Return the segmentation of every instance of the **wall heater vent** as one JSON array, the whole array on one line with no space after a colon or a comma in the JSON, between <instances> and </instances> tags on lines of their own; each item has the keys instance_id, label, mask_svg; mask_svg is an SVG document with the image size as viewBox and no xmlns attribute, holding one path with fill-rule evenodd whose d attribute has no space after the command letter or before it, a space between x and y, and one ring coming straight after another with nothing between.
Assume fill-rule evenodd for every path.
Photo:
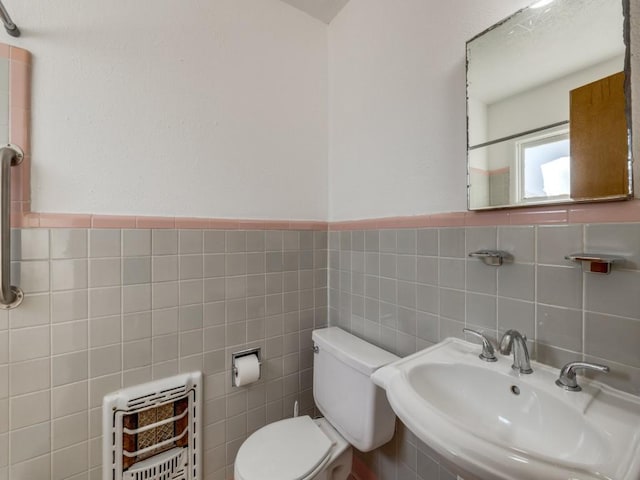
<instances>
[{"instance_id":1,"label":"wall heater vent","mask_svg":"<svg viewBox=\"0 0 640 480\"><path fill-rule=\"evenodd\" d=\"M199 371L175 376L120 390L107 395L103 400L103 480L201 480L201 443L202 375Z\"/></svg>"}]
</instances>

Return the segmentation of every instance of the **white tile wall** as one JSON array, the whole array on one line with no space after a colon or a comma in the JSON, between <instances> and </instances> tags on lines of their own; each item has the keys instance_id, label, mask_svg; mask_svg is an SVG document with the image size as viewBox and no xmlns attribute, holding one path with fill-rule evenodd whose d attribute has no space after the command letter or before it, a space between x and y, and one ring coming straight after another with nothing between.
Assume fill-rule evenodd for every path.
<instances>
[{"instance_id":1,"label":"white tile wall","mask_svg":"<svg viewBox=\"0 0 640 480\"><path fill-rule=\"evenodd\" d=\"M0 480L97 480L101 478L101 401L104 394L125 386L194 369L205 370L205 479L229 479L236 450L248 434L266 423L291 415L295 399L300 401L302 411L312 412L310 335L313 328L327 324L327 233L319 232L159 230L28 229L12 231L12 281L25 290L25 302L16 310L0 312ZM262 346L265 360L265 379L247 388L231 388L229 375L230 353L251 345Z\"/></svg>"},{"instance_id":2,"label":"white tile wall","mask_svg":"<svg viewBox=\"0 0 640 480\"><path fill-rule=\"evenodd\" d=\"M329 239L329 303L330 323L344 328L399 355L412 353L450 336L463 337L462 328L466 326L483 330L495 339L508 328L515 328L529 336L532 354L539 360L558 367L571 360L582 359L610 365L613 372L597 379L635 394L640 394L640 245L640 224L599 224L593 225L444 228L341 232L331 232ZM378 450L361 457L380 478L387 480L420 480L455 479L454 471L469 480L469 476L448 465L400 424L395 440ZM611 275L584 274L579 266L564 260L566 254L585 251L623 255L626 263L616 267ZM514 263L497 268L488 266L466 256L470 251L497 247L514 255Z\"/></svg>"},{"instance_id":3,"label":"white tile wall","mask_svg":"<svg viewBox=\"0 0 640 480\"><path fill-rule=\"evenodd\" d=\"M100 479L100 405L103 394L123 386L195 368L204 368L206 379L205 478L228 479L236 452L246 435L265 424L289 414L294 400L300 400L304 411L313 409L310 330L325 324L328 310L332 322L403 356L450 335L461 336L461 328L469 324L496 335L510 327L526 332L539 359L557 366L576 357L611 364L613 374L601 379L629 391L640 394L640 359L635 341L640 335L639 274L639 224L618 225L490 227L326 233L268 231L128 230L14 230L13 275L27 295L21 308L0 314L0 479ZM454 479L455 466L447 465L401 425L393 442L362 458L384 479ZM246 389L233 389L228 382L229 354L250 344L264 347L266 380ZM624 255L629 260L609 276L585 275L562 257L582 248ZM497 247L510 251L516 262L495 270L465 256L472 249Z\"/></svg>"}]
</instances>

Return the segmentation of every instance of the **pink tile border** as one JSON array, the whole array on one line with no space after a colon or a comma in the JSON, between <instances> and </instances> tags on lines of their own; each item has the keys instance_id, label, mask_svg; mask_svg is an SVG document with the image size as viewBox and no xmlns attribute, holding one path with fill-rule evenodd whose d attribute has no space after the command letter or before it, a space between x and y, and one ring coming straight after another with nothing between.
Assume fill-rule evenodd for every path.
<instances>
[{"instance_id":1,"label":"pink tile border","mask_svg":"<svg viewBox=\"0 0 640 480\"><path fill-rule=\"evenodd\" d=\"M14 201L11 206L12 210L11 227L18 228L40 227L47 228L100 228L157 229L207 229L230 230L293 230L328 231L328 222L312 221L249 220L172 217L132 216L46 213L31 212L29 202Z\"/></svg>"},{"instance_id":2,"label":"pink tile border","mask_svg":"<svg viewBox=\"0 0 640 480\"><path fill-rule=\"evenodd\" d=\"M91 219L91 215L74 214L41 213L39 216L39 226L43 228L90 228L92 223ZM35 214L26 214L32 216Z\"/></svg>"},{"instance_id":3,"label":"pink tile border","mask_svg":"<svg viewBox=\"0 0 640 480\"><path fill-rule=\"evenodd\" d=\"M565 208L550 207L550 208L529 208L511 212L509 214L509 223L513 225L546 224L562 224L568 222L568 210Z\"/></svg>"},{"instance_id":4,"label":"pink tile border","mask_svg":"<svg viewBox=\"0 0 640 480\"><path fill-rule=\"evenodd\" d=\"M208 228L218 230L236 230L240 229L240 220L226 219L210 219Z\"/></svg>"},{"instance_id":5,"label":"pink tile border","mask_svg":"<svg viewBox=\"0 0 640 480\"><path fill-rule=\"evenodd\" d=\"M364 220L355 220L349 221L329 222L329 230L335 231L358 230L373 230L378 228L378 219L366 219Z\"/></svg>"},{"instance_id":6,"label":"pink tile border","mask_svg":"<svg viewBox=\"0 0 640 480\"><path fill-rule=\"evenodd\" d=\"M269 220L265 220L264 223L264 229L282 230L286 230L291 229L291 226L293 222L289 221Z\"/></svg>"},{"instance_id":7,"label":"pink tile border","mask_svg":"<svg viewBox=\"0 0 640 480\"><path fill-rule=\"evenodd\" d=\"M305 230L320 231L324 231L328 230L329 222L315 221L290 221L290 230Z\"/></svg>"},{"instance_id":8,"label":"pink tile border","mask_svg":"<svg viewBox=\"0 0 640 480\"><path fill-rule=\"evenodd\" d=\"M31 64L31 53L27 50L18 47L10 46L10 50L9 57L12 61L15 61L24 63Z\"/></svg>"},{"instance_id":9,"label":"pink tile border","mask_svg":"<svg viewBox=\"0 0 640 480\"><path fill-rule=\"evenodd\" d=\"M571 207L568 212L568 219L569 223L587 223L640 222L640 200L636 201L590 204L584 204Z\"/></svg>"},{"instance_id":10,"label":"pink tile border","mask_svg":"<svg viewBox=\"0 0 640 480\"><path fill-rule=\"evenodd\" d=\"M122 228L169 229L279 230L340 231L414 228L511 225L528 225L598 223L617 223L640 222L640 200L633 200L622 202L583 204L566 207L560 206L541 207L506 210L466 212L455 212L403 217L393 217L331 222L246 219L222 219L175 217L131 216L76 214L40 213L30 212L30 203L17 200L12 202L12 227L72 228Z\"/></svg>"},{"instance_id":11,"label":"pink tile border","mask_svg":"<svg viewBox=\"0 0 640 480\"><path fill-rule=\"evenodd\" d=\"M432 226L432 216L426 215L418 215L411 217L398 217L384 218L377 221L376 226L378 229L397 228L418 228Z\"/></svg>"},{"instance_id":12,"label":"pink tile border","mask_svg":"<svg viewBox=\"0 0 640 480\"><path fill-rule=\"evenodd\" d=\"M31 98L30 89L30 84L29 80L31 72L31 68L30 64L16 61L12 59L10 62L10 75L9 86L11 94L10 103L10 107L13 109L17 108L30 109Z\"/></svg>"},{"instance_id":13,"label":"pink tile border","mask_svg":"<svg viewBox=\"0 0 640 480\"><path fill-rule=\"evenodd\" d=\"M505 225L509 225L509 213L501 211L493 211L489 212L467 212L465 215L465 226L484 226Z\"/></svg>"},{"instance_id":14,"label":"pink tile border","mask_svg":"<svg viewBox=\"0 0 640 480\"><path fill-rule=\"evenodd\" d=\"M91 224L92 228L136 228L136 217L119 216L97 215L93 215L91 219Z\"/></svg>"},{"instance_id":15,"label":"pink tile border","mask_svg":"<svg viewBox=\"0 0 640 480\"><path fill-rule=\"evenodd\" d=\"M30 209L31 167L30 129L31 83L31 55L27 50L7 45L0 45L0 58L8 58L10 68L9 87L10 93L9 105L10 111L9 142L19 146L24 151L25 156L21 164L13 169L11 181L11 192L12 212L23 212L25 218L12 218L11 222L12 226L20 225L21 226L36 227L40 225L40 218L29 214Z\"/></svg>"},{"instance_id":16,"label":"pink tile border","mask_svg":"<svg viewBox=\"0 0 640 480\"><path fill-rule=\"evenodd\" d=\"M35 228L40 227L40 217L38 214L34 214L26 212L24 212L20 215L12 215L11 220L11 228Z\"/></svg>"},{"instance_id":17,"label":"pink tile border","mask_svg":"<svg viewBox=\"0 0 640 480\"><path fill-rule=\"evenodd\" d=\"M430 226L437 227L462 226L466 225L465 224L466 212L453 212L449 213L436 214L430 216Z\"/></svg>"},{"instance_id":18,"label":"pink tile border","mask_svg":"<svg viewBox=\"0 0 640 480\"><path fill-rule=\"evenodd\" d=\"M210 224L210 220L205 218L197 218L179 217L175 217L174 224L175 222L175 228L180 229L205 229L209 228Z\"/></svg>"},{"instance_id":19,"label":"pink tile border","mask_svg":"<svg viewBox=\"0 0 640 480\"><path fill-rule=\"evenodd\" d=\"M146 229L150 228L167 229L171 229L175 228L175 217L152 217L136 216L135 219L135 224L136 228Z\"/></svg>"},{"instance_id":20,"label":"pink tile border","mask_svg":"<svg viewBox=\"0 0 640 480\"><path fill-rule=\"evenodd\" d=\"M521 208L506 210L455 212L408 217L394 217L379 219L370 219L330 222L329 231L365 230L398 228L450 227L463 226L529 225L599 223L619 223L640 222L640 200L632 199L624 201L568 205L570 206L556 205L544 207Z\"/></svg>"}]
</instances>

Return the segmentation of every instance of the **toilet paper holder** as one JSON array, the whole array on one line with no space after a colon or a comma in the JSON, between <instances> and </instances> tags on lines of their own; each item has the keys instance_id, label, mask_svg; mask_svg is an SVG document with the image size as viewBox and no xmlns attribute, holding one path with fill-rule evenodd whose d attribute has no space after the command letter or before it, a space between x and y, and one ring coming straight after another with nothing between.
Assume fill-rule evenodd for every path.
<instances>
[{"instance_id":1,"label":"toilet paper holder","mask_svg":"<svg viewBox=\"0 0 640 480\"><path fill-rule=\"evenodd\" d=\"M233 353L232 354L232 367L231 372L232 382L232 386L236 387L236 383L235 379L237 371L236 360L243 357L251 355L257 356L259 368L259 375L258 379L262 378L261 377L262 371L262 365L261 348L257 347Z\"/></svg>"}]
</instances>

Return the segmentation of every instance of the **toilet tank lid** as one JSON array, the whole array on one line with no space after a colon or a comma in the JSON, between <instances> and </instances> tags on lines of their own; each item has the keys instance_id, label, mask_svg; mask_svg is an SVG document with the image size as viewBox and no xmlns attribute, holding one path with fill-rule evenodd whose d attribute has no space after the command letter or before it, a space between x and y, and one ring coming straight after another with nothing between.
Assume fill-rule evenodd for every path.
<instances>
[{"instance_id":1,"label":"toilet tank lid","mask_svg":"<svg viewBox=\"0 0 640 480\"><path fill-rule=\"evenodd\" d=\"M312 334L312 338L315 344L322 350L326 350L348 365L366 375L371 375L374 371L383 366L400 359L400 357L367 342L337 327L329 327L324 329L314 330Z\"/></svg>"}]
</instances>

